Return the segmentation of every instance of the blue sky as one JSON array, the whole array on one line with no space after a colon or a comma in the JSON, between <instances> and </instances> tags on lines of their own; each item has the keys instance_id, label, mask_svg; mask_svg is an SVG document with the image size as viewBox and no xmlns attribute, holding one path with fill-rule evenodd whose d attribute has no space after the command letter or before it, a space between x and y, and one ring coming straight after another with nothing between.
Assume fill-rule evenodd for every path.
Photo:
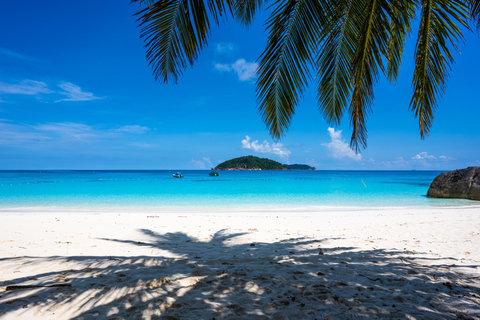
<instances>
[{"instance_id":1,"label":"blue sky","mask_svg":"<svg viewBox=\"0 0 480 320\"><path fill-rule=\"evenodd\" d=\"M351 132L348 118L343 118L341 126L330 128L318 111L315 83L311 84L298 108L287 136L276 143L271 139L257 112L254 81L255 62L264 49L266 37L263 27L266 14L260 15L249 29L242 28L232 20L212 30L208 45L192 70L188 69L176 85L156 83L145 59L145 52L133 14L139 10L137 5L129 5L129 1L28 1L3 2L0 6L0 26L2 33L0 40L0 169L207 169L227 159L250 154L273 159L285 163L307 163L322 169L375 169L384 170L435 169L446 170L480 164L480 102L478 98L480 65L480 39L477 34L466 33L466 45L460 45L461 55L457 55L446 92L438 107L430 136L425 140L420 139L416 120L408 109L411 96L411 81L414 64L412 59L415 38L411 37L406 49L399 81L392 85L382 78L375 90L376 97L372 112L368 118L368 148L357 156L347 146Z\"/></svg>"}]
</instances>

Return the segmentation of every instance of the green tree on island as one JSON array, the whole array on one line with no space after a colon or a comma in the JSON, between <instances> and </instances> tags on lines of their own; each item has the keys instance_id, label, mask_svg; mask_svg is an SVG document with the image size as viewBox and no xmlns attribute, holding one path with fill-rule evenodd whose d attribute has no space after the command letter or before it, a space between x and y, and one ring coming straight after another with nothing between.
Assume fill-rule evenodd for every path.
<instances>
[{"instance_id":1,"label":"green tree on island","mask_svg":"<svg viewBox=\"0 0 480 320\"><path fill-rule=\"evenodd\" d=\"M392 83L397 79L406 37L410 34L412 21L418 17L420 23L417 32L415 55L415 66L412 84L413 93L409 107L418 119L421 138L425 138L432 125L433 113L444 90L453 59L452 52L463 39L462 29L469 29L469 20L480 27L480 0L318 0L271 0L272 12L265 24L269 35L266 47L260 58L256 88L258 107L264 121L274 139L280 139L287 131L296 107L313 74L317 82L319 109L330 124L338 124L347 107L352 129L351 146L356 152L367 144L366 115L370 112L374 97L373 89L381 71ZM244 25L249 25L257 12L267 6L268 0L131 0L145 7L138 13L141 36L145 39L147 50L147 59L153 70L155 78L163 82L176 81L178 76L197 59L200 52L206 45L211 26L230 16Z\"/></svg>"},{"instance_id":2,"label":"green tree on island","mask_svg":"<svg viewBox=\"0 0 480 320\"><path fill-rule=\"evenodd\" d=\"M250 155L231 159L221 163L214 168L217 170L265 170L287 170L288 168L284 165L276 161L269 159L265 158L261 158L254 156Z\"/></svg>"}]
</instances>

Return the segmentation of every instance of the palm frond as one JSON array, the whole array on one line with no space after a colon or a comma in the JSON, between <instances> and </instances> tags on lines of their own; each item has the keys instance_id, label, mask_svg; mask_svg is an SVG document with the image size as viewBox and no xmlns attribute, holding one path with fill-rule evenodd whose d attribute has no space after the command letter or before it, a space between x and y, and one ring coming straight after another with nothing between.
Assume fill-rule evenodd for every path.
<instances>
[{"instance_id":1,"label":"palm frond","mask_svg":"<svg viewBox=\"0 0 480 320\"><path fill-rule=\"evenodd\" d=\"M261 9L263 5L268 0L236 0L234 6L234 15L237 21L246 26L251 23L256 12Z\"/></svg>"},{"instance_id":2,"label":"palm frond","mask_svg":"<svg viewBox=\"0 0 480 320\"><path fill-rule=\"evenodd\" d=\"M227 14L231 16L235 15L234 14L235 2L237 0L207 0L207 2L209 10L214 18L217 25L219 24L220 20L220 18L226 18Z\"/></svg>"},{"instance_id":3,"label":"palm frond","mask_svg":"<svg viewBox=\"0 0 480 320\"><path fill-rule=\"evenodd\" d=\"M351 69L359 32L359 17L354 15L359 13L359 10L354 10L353 6L358 5L357 1L353 0L345 1L334 1L334 8L331 12L331 17L323 29L319 42L320 46L319 51L319 55L316 63L318 72L317 76L319 80L317 93L319 102L319 108L328 122L334 124L338 124L348 103L352 88L351 79Z\"/></svg>"},{"instance_id":4,"label":"palm frond","mask_svg":"<svg viewBox=\"0 0 480 320\"><path fill-rule=\"evenodd\" d=\"M473 20L476 25L478 31L479 30L480 32L480 0L470 0L470 13Z\"/></svg>"},{"instance_id":5,"label":"palm frond","mask_svg":"<svg viewBox=\"0 0 480 320\"><path fill-rule=\"evenodd\" d=\"M415 15L415 1L396 0L391 2L392 10L392 14L390 22L390 35L387 52L387 59L388 63L387 70L387 79L391 82L395 82L398 78L406 38L411 30L411 21Z\"/></svg>"},{"instance_id":6,"label":"palm frond","mask_svg":"<svg viewBox=\"0 0 480 320\"><path fill-rule=\"evenodd\" d=\"M157 0L131 0L130 4L137 2L141 5L144 5L149 6L154 4Z\"/></svg>"},{"instance_id":7,"label":"palm frond","mask_svg":"<svg viewBox=\"0 0 480 320\"><path fill-rule=\"evenodd\" d=\"M210 27L209 11L217 24L220 17L227 13L227 8L232 4L232 0L225 1L221 0L208 0L208 9L203 0L132 0L148 6L135 14L141 16L137 19L141 32L141 37L145 42L147 60L152 68L156 80L167 82L171 80L176 82L179 75L181 75L188 65L193 65L200 52L206 45Z\"/></svg>"},{"instance_id":8,"label":"palm frond","mask_svg":"<svg viewBox=\"0 0 480 320\"><path fill-rule=\"evenodd\" d=\"M288 128L299 98L302 94L310 77L309 67L324 17L321 1L301 0L279 0L275 3L285 2L285 4L278 5L267 22L269 33L267 46L262 55L258 72L259 76L257 80L257 98L262 118L273 138L278 139L283 136Z\"/></svg>"},{"instance_id":9,"label":"palm frond","mask_svg":"<svg viewBox=\"0 0 480 320\"><path fill-rule=\"evenodd\" d=\"M410 108L418 119L419 123L420 134L422 139L427 136L432 124L434 111L437 106L437 98L442 95L446 87L446 83L451 65L454 61L450 48L458 50L457 43L463 40L463 35L458 25L468 28L467 22L468 14L468 10L463 1L451 0L423 0L422 4L420 24L415 54L415 68L413 82L414 93L410 104Z\"/></svg>"},{"instance_id":10,"label":"palm frond","mask_svg":"<svg viewBox=\"0 0 480 320\"><path fill-rule=\"evenodd\" d=\"M360 29L358 43L352 65L352 73L353 91L349 110L352 129L352 134L350 144L351 148L357 152L362 148L365 148L367 144L366 115L370 111L372 102L374 97L373 87L378 80L379 69L384 70L382 59L387 53L390 26L389 23L389 18L392 14L387 0L366 0L364 6L355 6L355 10L362 10L364 17L362 25Z\"/></svg>"}]
</instances>

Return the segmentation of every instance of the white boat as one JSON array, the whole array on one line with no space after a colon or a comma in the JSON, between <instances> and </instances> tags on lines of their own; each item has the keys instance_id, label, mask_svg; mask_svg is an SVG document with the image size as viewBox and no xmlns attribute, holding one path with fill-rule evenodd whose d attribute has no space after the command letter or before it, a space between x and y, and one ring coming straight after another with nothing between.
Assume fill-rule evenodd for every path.
<instances>
[{"instance_id":1,"label":"white boat","mask_svg":"<svg viewBox=\"0 0 480 320\"><path fill-rule=\"evenodd\" d=\"M177 174L173 174L173 177L176 178L183 178L183 175L179 172L175 173Z\"/></svg>"}]
</instances>

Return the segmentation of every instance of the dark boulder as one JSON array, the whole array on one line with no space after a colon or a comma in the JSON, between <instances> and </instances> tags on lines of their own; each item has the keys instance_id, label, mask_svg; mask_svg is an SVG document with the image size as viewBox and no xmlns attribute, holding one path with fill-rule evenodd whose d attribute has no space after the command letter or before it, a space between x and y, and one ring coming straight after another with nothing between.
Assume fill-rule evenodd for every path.
<instances>
[{"instance_id":1,"label":"dark boulder","mask_svg":"<svg viewBox=\"0 0 480 320\"><path fill-rule=\"evenodd\" d=\"M480 200L480 167L470 167L466 168L442 173L433 180L427 193L427 197L438 198L458 198L476 200Z\"/></svg>"}]
</instances>

